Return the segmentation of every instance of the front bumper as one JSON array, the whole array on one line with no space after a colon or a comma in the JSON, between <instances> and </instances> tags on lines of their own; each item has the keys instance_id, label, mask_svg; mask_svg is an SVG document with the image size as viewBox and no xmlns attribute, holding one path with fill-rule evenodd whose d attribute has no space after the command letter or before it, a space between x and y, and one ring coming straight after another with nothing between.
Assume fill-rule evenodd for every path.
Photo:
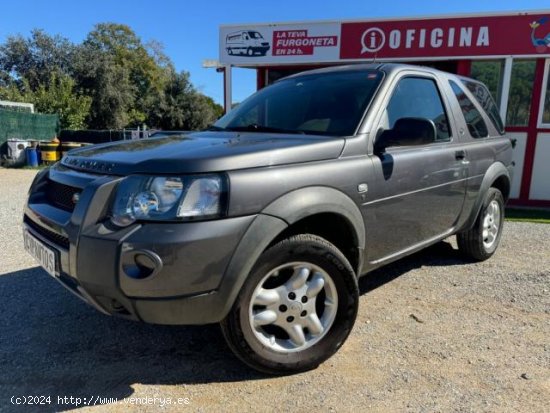
<instances>
[{"instance_id":1,"label":"front bumper","mask_svg":"<svg viewBox=\"0 0 550 413\"><path fill-rule=\"evenodd\" d=\"M137 223L121 230L109 225L106 208L120 178L109 176L82 174L57 166L38 176L31 188L23 223L27 231L55 250L58 264L57 280L79 297L104 313L160 324L205 324L221 321L227 310L224 297L226 291L220 289L224 274L243 235L257 216L248 216L201 222L173 223ZM72 210L54 205L46 195L52 182L81 190L78 202ZM148 266L140 265L144 257Z\"/></svg>"}]
</instances>

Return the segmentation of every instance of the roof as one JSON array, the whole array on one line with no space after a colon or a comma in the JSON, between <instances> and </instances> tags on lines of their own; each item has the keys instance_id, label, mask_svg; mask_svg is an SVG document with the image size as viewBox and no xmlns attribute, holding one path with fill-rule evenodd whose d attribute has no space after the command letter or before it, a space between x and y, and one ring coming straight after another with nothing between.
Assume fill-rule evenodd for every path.
<instances>
[{"instance_id":1,"label":"roof","mask_svg":"<svg viewBox=\"0 0 550 413\"><path fill-rule=\"evenodd\" d=\"M308 70L282 78L285 79L307 75L327 73L360 71L367 70L381 70L389 74L397 70L407 69L416 70L422 70L434 73L443 73L446 75L457 76L451 73L445 72L435 68L426 66L397 63L363 63L359 64L352 64L333 66L326 67L318 69ZM470 79L466 77L460 76L465 79Z\"/></svg>"}]
</instances>

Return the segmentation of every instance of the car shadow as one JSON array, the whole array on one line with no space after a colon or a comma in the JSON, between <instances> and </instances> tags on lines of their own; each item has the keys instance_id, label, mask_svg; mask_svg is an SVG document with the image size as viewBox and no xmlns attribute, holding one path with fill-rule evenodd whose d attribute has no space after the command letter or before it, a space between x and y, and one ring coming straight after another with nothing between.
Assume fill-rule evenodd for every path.
<instances>
[{"instance_id":1,"label":"car shadow","mask_svg":"<svg viewBox=\"0 0 550 413\"><path fill-rule=\"evenodd\" d=\"M423 266L440 266L463 265L472 263L465 257L447 241L441 241L416 253L384 266L372 271L360 278L359 283L360 294L362 295L374 290L394 280L404 274L410 271Z\"/></svg>"},{"instance_id":2,"label":"car shadow","mask_svg":"<svg viewBox=\"0 0 550 413\"><path fill-rule=\"evenodd\" d=\"M61 411L76 408L72 405L57 404L58 396L114 398L120 400L133 394L132 384L182 385L191 383L229 382L262 379L268 377L251 370L235 358L225 343L218 326L168 326L150 325L103 315L80 301L39 268L28 269L0 275L0 405L11 405L11 396L50 395L53 401L51 405L40 406L40 411Z\"/></svg>"},{"instance_id":3,"label":"car shadow","mask_svg":"<svg viewBox=\"0 0 550 413\"><path fill-rule=\"evenodd\" d=\"M58 397L79 397L83 399L98 396L97 404L107 403L101 399L115 398L119 400L132 395L134 384L179 385L218 382L232 382L270 378L252 370L235 358L225 343L218 326L168 326L150 325L102 315L76 298L38 267L0 275L0 398L2 405L10 404L11 396L40 395L51 395L52 405L40 406L40 411L62 411L75 408L74 404L58 404ZM451 265L464 263L450 245L440 244L371 273L360 280L361 293L365 294L415 268L425 265Z\"/></svg>"}]
</instances>

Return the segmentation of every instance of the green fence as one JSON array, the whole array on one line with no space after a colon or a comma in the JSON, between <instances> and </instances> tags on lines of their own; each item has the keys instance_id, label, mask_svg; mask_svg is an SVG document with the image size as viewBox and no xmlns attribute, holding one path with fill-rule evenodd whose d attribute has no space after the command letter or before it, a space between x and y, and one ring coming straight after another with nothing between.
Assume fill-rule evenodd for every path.
<instances>
[{"instance_id":1,"label":"green fence","mask_svg":"<svg viewBox=\"0 0 550 413\"><path fill-rule=\"evenodd\" d=\"M59 133L59 119L58 115L34 114L8 110L0 110L0 145L8 139L14 138L19 139L50 140Z\"/></svg>"},{"instance_id":2,"label":"green fence","mask_svg":"<svg viewBox=\"0 0 550 413\"><path fill-rule=\"evenodd\" d=\"M83 142L96 144L127 139L131 139L131 131L119 130L60 130L59 139L63 142Z\"/></svg>"}]
</instances>

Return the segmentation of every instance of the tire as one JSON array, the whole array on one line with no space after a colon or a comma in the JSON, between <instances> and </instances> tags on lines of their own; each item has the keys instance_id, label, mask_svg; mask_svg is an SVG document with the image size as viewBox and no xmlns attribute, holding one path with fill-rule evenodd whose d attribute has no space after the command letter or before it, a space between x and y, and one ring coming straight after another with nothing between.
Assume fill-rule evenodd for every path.
<instances>
[{"instance_id":1,"label":"tire","mask_svg":"<svg viewBox=\"0 0 550 413\"><path fill-rule=\"evenodd\" d=\"M481 209L474 225L471 229L457 234L457 242L459 250L466 256L477 261L483 261L488 259L495 253L500 241L504 220L504 199L501 192L498 189L491 187L487 192Z\"/></svg>"},{"instance_id":2,"label":"tire","mask_svg":"<svg viewBox=\"0 0 550 413\"><path fill-rule=\"evenodd\" d=\"M300 234L284 240L274 245L262 254L251 271L227 317L221 323L222 331L228 345L238 358L251 367L261 372L271 374L287 374L301 372L313 369L334 354L343 344L351 331L357 315L359 294L355 273L344 255L332 244L320 237L308 234Z\"/></svg>"},{"instance_id":3,"label":"tire","mask_svg":"<svg viewBox=\"0 0 550 413\"><path fill-rule=\"evenodd\" d=\"M254 54L254 52L252 48L248 48L246 52L247 55L249 56L253 56Z\"/></svg>"},{"instance_id":4,"label":"tire","mask_svg":"<svg viewBox=\"0 0 550 413\"><path fill-rule=\"evenodd\" d=\"M231 48L227 48L227 53L228 55L232 55L233 53L232 49Z\"/></svg>"}]
</instances>

